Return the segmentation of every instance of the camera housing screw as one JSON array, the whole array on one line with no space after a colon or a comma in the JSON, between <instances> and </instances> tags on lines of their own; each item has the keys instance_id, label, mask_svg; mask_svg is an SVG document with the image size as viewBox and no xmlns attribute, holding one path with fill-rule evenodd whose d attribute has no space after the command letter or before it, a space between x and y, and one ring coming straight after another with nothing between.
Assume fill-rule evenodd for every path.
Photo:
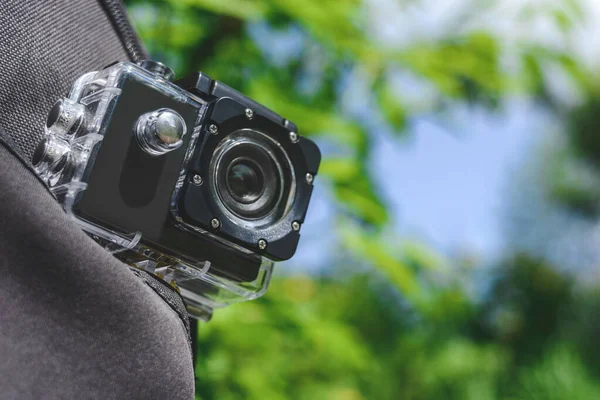
<instances>
[{"instance_id":1,"label":"camera housing screw","mask_svg":"<svg viewBox=\"0 0 600 400\"><path fill-rule=\"evenodd\" d=\"M307 173L306 176L306 180L308 184L312 184L314 180L314 176L310 173Z\"/></svg>"},{"instance_id":2,"label":"camera housing screw","mask_svg":"<svg viewBox=\"0 0 600 400\"><path fill-rule=\"evenodd\" d=\"M294 221L292 224L292 229L297 232L298 231L300 230L301 226L299 222L298 221Z\"/></svg>"},{"instance_id":3,"label":"camera housing screw","mask_svg":"<svg viewBox=\"0 0 600 400\"><path fill-rule=\"evenodd\" d=\"M254 111L250 109L246 109L245 112L246 117L251 120L252 118L253 120L254 115Z\"/></svg>"},{"instance_id":4,"label":"camera housing screw","mask_svg":"<svg viewBox=\"0 0 600 400\"><path fill-rule=\"evenodd\" d=\"M203 184L203 180L201 176L197 174L193 176L192 180L195 185L199 186Z\"/></svg>"},{"instance_id":5,"label":"camera housing screw","mask_svg":"<svg viewBox=\"0 0 600 400\"><path fill-rule=\"evenodd\" d=\"M289 135L289 137L292 143L297 143L299 141L299 137L297 133L293 132L290 132Z\"/></svg>"},{"instance_id":6,"label":"camera housing screw","mask_svg":"<svg viewBox=\"0 0 600 400\"><path fill-rule=\"evenodd\" d=\"M218 134L219 133L219 129L218 128L215 124L211 124L209 127L209 132L214 135Z\"/></svg>"},{"instance_id":7,"label":"camera housing screw","mask_svg":"<svg viewBox=\"0 0 600 400\"><path fill-rule=\"evenodd\" d=\"M267 244L266 240L262 239L261 238L258 242L258 246L260 250L265 250L267 248Z\"/></svg>"},{"instance_id":8,"label":"camera housing screw","mask_svg":"<svg viewBox=\"0 0 600 400\"><path fill-rule=\"evenodd\" d=\"M220 221L216 218L215 218L211 220L211 225L213 229L219 229L221 225Z\"/></svg>"}]
</instances>

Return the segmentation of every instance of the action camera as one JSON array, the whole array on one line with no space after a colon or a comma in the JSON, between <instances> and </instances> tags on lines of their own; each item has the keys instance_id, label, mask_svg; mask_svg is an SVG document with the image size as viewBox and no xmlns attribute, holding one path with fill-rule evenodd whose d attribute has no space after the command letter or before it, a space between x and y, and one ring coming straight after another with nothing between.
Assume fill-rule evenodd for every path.
<instances>
[{"instance_id":1,"label":"action camera","mask_svg":"<svg viewBox=\"0 0 600 400\"><path fill-rule=\"evenodd\" d=\"M295 254L321 157L314 142L298 135L296 125L231 88L201 73L173 82L173 72L161 63L145 61L139 64L118 62L100 71L87 73L77 80L66 98L59 100L49 113L43 139L36 150L32 161L38 174L49 186L66 211L94 239L126 263L153 273L181 292L192 317L208 319L215 308L259 297L266 291L275 261L287 260Z\"/></svg>"}]
</instances>

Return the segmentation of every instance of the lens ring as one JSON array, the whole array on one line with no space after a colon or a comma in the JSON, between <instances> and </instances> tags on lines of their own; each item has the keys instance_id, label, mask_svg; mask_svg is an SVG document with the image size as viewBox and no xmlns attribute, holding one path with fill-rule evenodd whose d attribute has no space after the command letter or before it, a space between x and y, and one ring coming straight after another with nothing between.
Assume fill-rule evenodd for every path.
<instances>
[{"instance_id":1,"label":"lens ring","mask_svg":"<svg viewBox=\"0 0 600 400\"><path fill-rule=\"evenodd\" d=\"M289 211L295 192L295 179L291 162L282 147L275 141L263 133L249 129L242 129L231 134L221 141L214 151L210 166L211 186L217 205L234 223L248 227L262 227L271 225L281 218ZM235 172L245 176L233 176Z\"/></svg>"}]
</instances>

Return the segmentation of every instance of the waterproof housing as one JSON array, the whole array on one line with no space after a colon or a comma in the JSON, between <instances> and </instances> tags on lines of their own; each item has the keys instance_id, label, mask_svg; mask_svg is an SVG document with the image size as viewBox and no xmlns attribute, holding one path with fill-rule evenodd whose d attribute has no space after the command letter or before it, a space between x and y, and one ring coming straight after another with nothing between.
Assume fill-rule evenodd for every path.
<instances>
[{"instance_id":1,"label":"waterproof housing","mask_svg":"<svg viewBox=\"0 0 600 400\"><path fill-rule=\"evenodd\" d=\"M49 113L45 137L37 148L32 161L38 174L50 187L66 211L90 236L124 262L155 274L180 291L192 317L208 320L215 309L237 302L255 299L266 292L273 269L273 261L287 260L295 253L320 160L320 152L313 142L298 135L294 124L223 84L199 73L174 83L172 71L160 63L146 61L140 65L124 62L80 76L67 97L58 101Z\"/></svg>"}]
</instances>

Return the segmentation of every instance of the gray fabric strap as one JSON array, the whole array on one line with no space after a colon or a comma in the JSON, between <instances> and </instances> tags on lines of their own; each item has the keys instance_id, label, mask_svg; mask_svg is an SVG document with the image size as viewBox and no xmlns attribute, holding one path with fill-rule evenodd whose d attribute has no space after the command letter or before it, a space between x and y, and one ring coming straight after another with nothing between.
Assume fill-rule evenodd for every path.
<instances>
[{"instance_id":1,"label":"gray fabric strap","mask_svg":"<svg viewBox=\"0 0 600 400\"><path fill-rule=\"evenodd\" d=\"M180 294L177 292L164 281L153 274L147 272L133 267L129 267L133 273L137 276L171 307L175 311L182 321L188 335L188 345L189 343L191 353L193 353L190 331L190 322L184 301Z\"/></svg>"},{"instance_id":2,"label":"gray fabric strap","mask_svg":"<svg viewBox=\"0 0 600 400\"><path fill-rule=\"evenodd\" d=\"M31 171L0 142L0 309L0 386L3 399L125 398L130 399L192 399L194 391L193 367L186 328L177 313L126 267L84 234L68 217Z\"/></svg>"},{"instance_id":3,"label":"gray fabric strap","mask_svg":"<svg viewBox=\"0 0 600 400\"><path fill-rule=\"evenodd\" d=\"M93 0L3 0L0 4L0 94L0 124L12 138L25 158L29 159L43 134L43 128L46 116L52 105L60 97L66 95L74 80L83 73L99 69L117 60L128 60L129 56L103 6L104 2Z\"/></svg>"}]
</instances>

